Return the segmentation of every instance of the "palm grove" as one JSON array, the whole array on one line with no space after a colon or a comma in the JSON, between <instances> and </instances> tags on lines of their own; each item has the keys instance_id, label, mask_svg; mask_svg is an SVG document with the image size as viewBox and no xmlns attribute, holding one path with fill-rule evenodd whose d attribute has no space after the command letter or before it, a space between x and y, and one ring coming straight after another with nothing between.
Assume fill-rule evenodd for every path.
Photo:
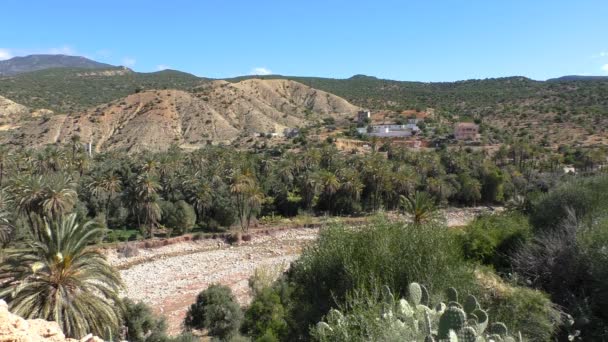
<instances>
[{"instance_id":1,"label":"palm grove","mask_svg":"<svg viewBox=\"0 0 608 342\"><path fill-rule=\"evenodd\" d=\"M413 222L396 224L379 220L362 231L339 228L329 228L277 282L266 284L254 292L256 296L249 310L240 316L243 324L228 324L220 338L233 339L243 334L267 340L322 339L323 333L309 327L323 320L331 308L369 313L377 308L378 292L385 285L397 295L407 296L407 284L416 281L425 283L434 299L439 299L441 289L451 286L479 296L481 302L497 317L536 340L571 334L563 325L563 316L544 294L520 285L515 276L502 281L494 272L506 275L513 271L539 282L534 264L524 262L537 255L547 234L537 221L530 225L526 215L543 212L546 193L563 182L559 153L517 143L492 154L461 148L422 152L384 146L379 151L364 155L340 153L330 142L313 144L302 141L301 146L243 151L229 147L209 146L188 154L172 146L167 152L132 154L109 152L88 157L76 136L63 146L49 146L42 150L0 151L0 234L2 269L0 297L5 298L13 311L26 317L58 320L67 336L79 337L89 332L111 339L119 335L121 325L129 326L131 341L150 340L152 328L141 328L142 321L158 328L158 340L168 340L162 331L163 321L155 321L146 307L118 298L122 285L119 275L91 245L111 241L184 234L192 231L215 232L235 227L246 235L258 217L277 216L290 217L300 214L363 215L386 210L404 210L413 217ZM435 218L435 207L451 205L506 204L525 217L514 224L511 215L479 231L475 224L460 234L447 231ZM587 296L575 301L567 295L557 302L570 314L583 316L594 323L588 333L599 334L603 328L602 314L591 304L581 307ZM480 279L495 278L511 291L502 297L490 295ZM362 341L380 330L372 324L364 329L358 327ZM554 295L551 283L533 283L534 287ZM592 210L573 214L581 227ZM221 317L212 322L198 317L201 327L210 329ZM232 298L222 290L212 290L221 293L213 298ZM511 230L494 232L502 224ZM412 265L408 260L420 260L420 267ZM567 206L554 205L552 210L559 211ZM555 227L566 225L557 219ZM576 226L569 237L576 238ZM536 317L523 316L527 310ZM510 315L514 309L522 315ZM146 316L138 321L133 316Z\"/></svg>"}]
</instances>

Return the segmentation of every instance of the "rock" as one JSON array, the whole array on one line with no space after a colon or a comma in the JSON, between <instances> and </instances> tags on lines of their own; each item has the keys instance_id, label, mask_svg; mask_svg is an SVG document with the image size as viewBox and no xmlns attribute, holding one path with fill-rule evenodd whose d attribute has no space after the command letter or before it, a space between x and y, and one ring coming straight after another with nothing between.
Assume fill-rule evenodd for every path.
<instances>
[{"instance_id":1,"label":"rock","mask_svg":"<svg viewBox=\"0 0 608 342\"><path fill-rule=\"evenodd\" d=\"M66 338L57 323L40 319L25 320L17 315L10 313L6 301L0 300L0 342L79 342L76 340ZM82 342L103 342L103 340L90 334L79 341Z\"/></svg>"}]
</instances>

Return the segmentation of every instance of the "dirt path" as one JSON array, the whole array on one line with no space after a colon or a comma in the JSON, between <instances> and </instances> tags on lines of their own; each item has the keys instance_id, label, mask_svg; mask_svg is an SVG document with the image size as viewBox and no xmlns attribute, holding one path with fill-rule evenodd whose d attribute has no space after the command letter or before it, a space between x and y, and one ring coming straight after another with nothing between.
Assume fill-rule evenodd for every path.
<instances>
[{"instance_id":1,"label":"dirt path","mask_svg":"<svg viewBox=\"0 0 608 342\"><path fill-rule=\"evenodd\" d=\"M218 283L230 286L242 305L248 304L251 299L248 286L248 280L258 267L287 268L290 262L296 259L305 245L317 238L318 228L294 228L282 230L272 231L266 234L255 234L252 240L236 247L231 246L220 240L212 239L182 242L157 248L139 250L139 255L124 259L113 249L106 251L110 263L121 269L120 273L127 287L126 296L136 301L142 301L148 304L157 312L166 315L170 333L175 334L180 332L183 319L187 309L194 301L198 293L214 283ZM490 212L488 208L481 207L462 209L447 209L443 213L449 226L459 226L467 224L476 216L484 212Z\"/></svg>"}]
</instances>

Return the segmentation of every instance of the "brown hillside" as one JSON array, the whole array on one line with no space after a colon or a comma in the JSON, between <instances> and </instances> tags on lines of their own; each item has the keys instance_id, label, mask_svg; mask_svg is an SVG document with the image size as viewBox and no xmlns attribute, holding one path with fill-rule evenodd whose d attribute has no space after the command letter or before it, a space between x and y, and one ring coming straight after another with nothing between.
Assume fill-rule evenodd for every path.
<instances>
[{"instance_id":1,"label":"brown hillside","mask_svg":"<svg viewBox=\"0 0 608 342\"><path fill-rule=\"evenodd\" d=\"M124 149L131 151L167 149L171 144L192 148L204 145L208 141L228 143L243 135L259 132L267 133L276 132L280 133L287 127L303 127L327 117L342 121L354 115L358 109L343 99L293 81L283 80L263 80L253 79L235 83L220 81L211 82L196 89L193 93L176 90L152 90L130 95L125 98L73 115L58 115L25 123L13 131L12 142L21 145L38 146L51 143L66 142L73 135L79 134L84 142L92 141L97 151L105 150Z\"/></svg>"}]
</instances>

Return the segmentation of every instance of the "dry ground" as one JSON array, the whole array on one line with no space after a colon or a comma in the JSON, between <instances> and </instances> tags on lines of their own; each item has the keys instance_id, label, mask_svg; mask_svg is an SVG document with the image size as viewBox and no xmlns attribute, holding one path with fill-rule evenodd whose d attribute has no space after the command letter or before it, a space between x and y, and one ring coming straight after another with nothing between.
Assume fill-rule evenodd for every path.
<instances>
[{"instance_id":1,"label":"dry ground","mask_svg":"<svg viewBox=\"0 0 608 342\"><path fill-rule=\"evenodd\" d=\"M136 301L142 301L148 304L157 312L167 317L170 333L174 334L179 333L188 306L193 303L198 293L214 283L224 284L230 286L241 304L246 305L251 299L247 281L257 268L261 267L286 269L292 261L296 259L305 245L316 240L319 228L293 228L253 234L253 239L238 246L231 246L218 239L179 242L175 244L149 249L142 248L137 256L124 258L114 249L105 250L109 260L115 266L121 269L121 275L127 287L125 295ZM483 207L462 209L448 209L443 212L449 226L461 226L466 224L477 215L490 209Z\"/></svg>"}]
</instances>

